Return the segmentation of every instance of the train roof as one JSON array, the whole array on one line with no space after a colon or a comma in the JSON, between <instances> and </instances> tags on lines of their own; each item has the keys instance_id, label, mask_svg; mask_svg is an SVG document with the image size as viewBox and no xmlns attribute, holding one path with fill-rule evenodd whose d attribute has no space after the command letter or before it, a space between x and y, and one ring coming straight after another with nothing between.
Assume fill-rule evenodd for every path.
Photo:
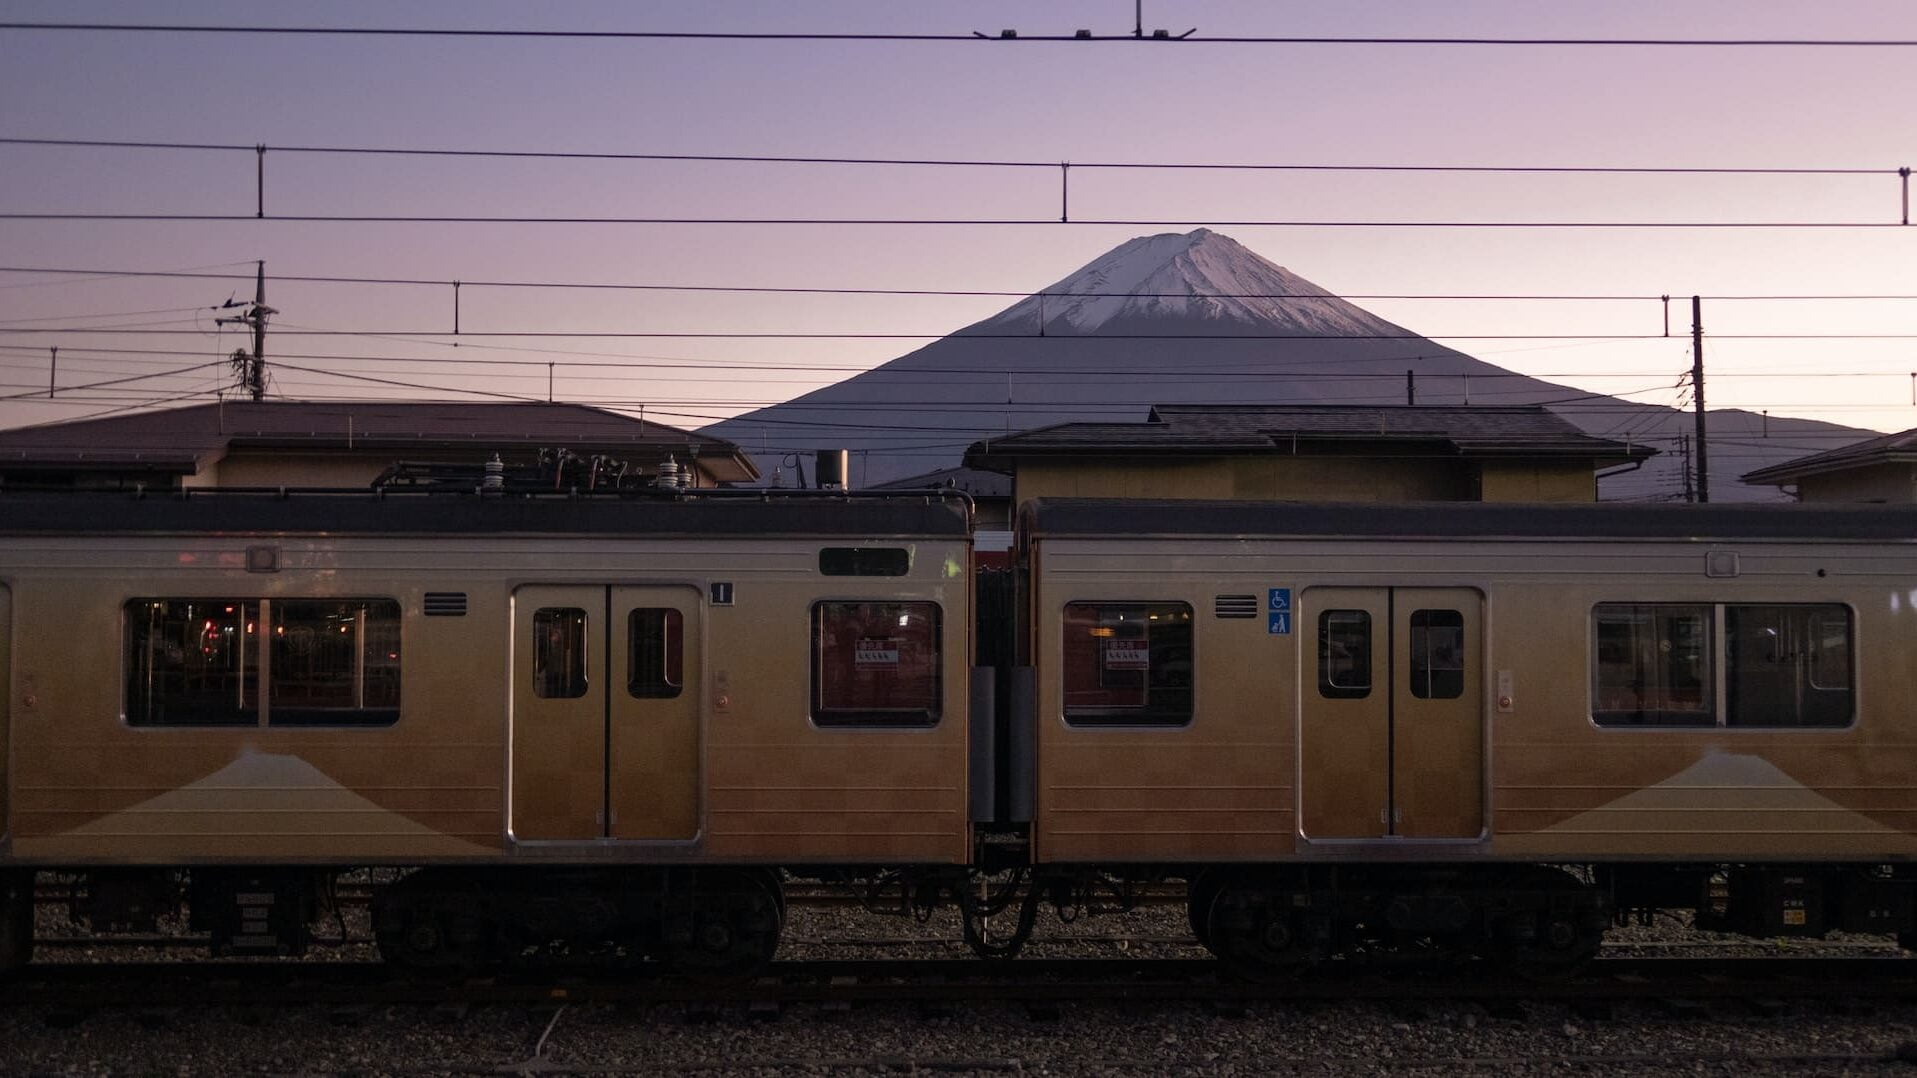
<instances>
[{"instance_id":1,"label":"train roof","mask_svg":"<svg viewBox=\"0 0 1917 1078\"><path fill-rule=\"evenodd\" d=\"M0 492L0 534L443 534L488 535L570 534L711 537L768 535L846 537L888 536L965 537L970 529L970 501L953 492L886 493L740 490L694 491L671 494L524 494L520 493L269 490L220 490L152 492Z\"/></svg>"},{"instance_id":2,"label":"train roof","mask_svg":"<svg viewBox=\"0 0 1917 1078\"><path fill-rule=\"evenodd\" d=\"M1023 510L1024 527L1034 536L1119 537L1268 537L1632 539L1719 541L1740 540L1917 541L1917 505L1816 504L1436 503L1315 503L1305 502L1040 498L1027 502Z\"/></svg>"}]
</instances>

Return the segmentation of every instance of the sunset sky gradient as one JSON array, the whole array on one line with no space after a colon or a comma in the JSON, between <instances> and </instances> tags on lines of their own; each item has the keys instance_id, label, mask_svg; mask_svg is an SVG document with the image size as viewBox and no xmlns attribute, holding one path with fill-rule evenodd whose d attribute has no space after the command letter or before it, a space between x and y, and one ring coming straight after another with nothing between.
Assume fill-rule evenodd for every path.
<instances>
[{"instance_id":1,"label":"sunset sky gradient","mask_svg":"<svg viewBox=\"0 0 1917 1078\"><path fill-rule=\"evenodd\" d=\"M1486 0L1346 4L1149 0L1145 29L1198 30L1191 41L858 42L285 36L0 30L0 137L398 148L1216 164L1459 165L1869 169L1870 175L1604 175L1072 170L1073 218L1168 222L1163 227L1058 223L1060 170L267 154L265 198L270 214L1011 219L1034 224L512 224L0 220L0 265L19 268L250 272L259 258L274 275L1032 293L1133 236L1210 225L1337 294L1674 296L1667 337L1658 301L1357 299L1360 307L1501 366L1646 402L1681 404L1690 357L1688 296L1705 294L1709 402L1891 431L1917 426L1917 340L1838 335L1917 335L1917 237L1911 228L1441 228L1232 225L1245 220L1897 223L1900 167L1917 164L1917 48L1801 48L1214 44L1223 35L1917 38L1917 14L1906 0L1697 0L1570 5ZM456 342L451 287L270 282L272 391L288 397L446 396L472 391L617 405L690 428L835 381L1012 305L999 296L843 296L462 288ZM1130 35L1132 2L442 3L10 2L5 21L779 32ZM59 346L60 397L0 401L0 426L69 419L214 388L229 380L216 368L87 392L70 387L216 361L245 341L207 308L252 291L251 280L88 279L0 272L0 397L45 389L50 346ZM254 154L0 145L0 213L251 214L256 196ZM657 332L770 334L742 339L593 337L589 334ZM179 331L161 335L28 333L83 325ZM1724 296L1904 297L1900 299L1759 301ZM520 339L470 336L483 330L583 334ZM444 331L433 339L379 337L386 331ZM808 341L801 334L895 335Z\"/></svg>"}]
</instances>

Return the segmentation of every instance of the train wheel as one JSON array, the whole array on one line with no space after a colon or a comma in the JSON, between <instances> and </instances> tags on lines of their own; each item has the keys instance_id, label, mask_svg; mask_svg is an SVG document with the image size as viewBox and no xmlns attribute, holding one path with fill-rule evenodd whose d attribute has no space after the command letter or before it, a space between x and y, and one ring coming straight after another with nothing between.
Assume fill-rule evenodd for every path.
<instances>
[{"instance_id":1,"label":"train wheel","mask_svg":"<svg viewBox=\"0 0 1917 1078\"><path fill-rule=\"evenodd\" d=\"M688 922L665 949L662 958L673 971L697 977L735 977L751 975L770 963L776 951L783 924L783 900L777 880L760 872L701 870L690 897Z\"/></svg>"},{"instance_id":2,"label":"train wheel","mask_svg":"<svg viewBox=\"0 0 1917 1078\"><path fill-rule=\"evenodd\" d=\"M1513 913L1506 922L1506 938L1495 945L1488 956L1507 965L1518 975L1537 980L1557 980L1575 975L1598 953L1609 917L1603 905L1592 900L1591 887L1571 874L1552 868L1530 868L1509 880L1509 891L1530 893L1536 901L1536 911Z\"/></svg>"},{"instance_id":3,"label":"train wheel","mask_svg":"<svg viewBox=\"0 0 1917 1078\"><path fill-rule=\"evenodd\" d=\"M1234 973L1252 980L1287 979L1326 957L1328 936L1282 894L1252 882L1220 881L1206 923L1205 945Z\"/></svg>"},{"instance_id":4,"label":"train wheel","mask_svg":"<svg viewBox=\"0 0 1917 1078\"><path fill-rule=\"evenodd\" d=\"M429 887L405 888L404 882L375 906L374 918L375 939L382 958L393 965L419 970L460 970L476 967L498 958L489 945L490 933L477 898L457 891Z\"/></svg>"},{"instance_id":5,"label":"train wheel","mask_svg":"<svg viewBox=\"0 0 1917 1078\"><path fill-rule=\"evenodd\" d=\"M31 871L14 871L0 874L0 977L11 975L27 964L32 957L35 904L35 873Z\"/></svg>"},{"instance_id":6,"label":"train wheel","mask_svg":"<svg viewBox=\"0 0 1917 1078\"><path fill-rule=\"evenodd\" d=\"M1220 873L1203 870L1188 880L1188 920L1193 936L1203 945L1211 949L1209 924L1212 908L1224 881Z\"/></svg>"}]
</instances>

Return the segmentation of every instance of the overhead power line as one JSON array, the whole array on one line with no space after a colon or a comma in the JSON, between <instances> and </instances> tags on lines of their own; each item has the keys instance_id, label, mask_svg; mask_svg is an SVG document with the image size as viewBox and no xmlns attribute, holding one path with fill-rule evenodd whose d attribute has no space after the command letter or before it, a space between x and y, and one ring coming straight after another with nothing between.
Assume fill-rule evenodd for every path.
<instances>
[{"instance_id":1,"label":"overhead power line","mask_svg":"<svg viewBox=\"0 0 1917 1078\"><path fill-rule=\"evenodd\" d=\"M522 215L363 215L267 213L266 199L267 143L243 144L1 137L0 145L241 153L254 157L255 201L252 214L18 212L0 213L0 219L115 221L219 221L262 220L334 223L729 224L933 225L981 225L1080 224L1138 227L1188 227L1204 224L1235 227L1583 228L1831 228L1888 226L1893 222L1807 221L1618 221L1297 220L1285 219L1191 221L1075 218L1071 210L1071 169L1131 170L1148 169L1422 173L1748 175L1879 175L1899 177L1902 226L1909 223L1909 168L1761 167L1494 165L1159 162L1089 162L970 159L665 154L388 147L312 146L272 147L276 153L627 161L941 167L1059 170L1059 216L1038 218L690 216L624 217L577 217Z\"/></svg>"},{"instance_id":2,"label":"overhead power line","mask_svg":"<svg viewBox=\"0 0 1917 1078\"><path fill-rule=\"evenodd\" d=\"M1025 299L1036 295L1051 299L1104 298L1192 298L1189 293L996 289L830 287L729 284L692 284L514 280L506 279L436 279L407 277L273 274L275 282L482 288L637 291L671 292ZM1531 301L1659 301L1663 293L1333 293L1208 292L1205 298L1286 300ZM101 278L117 277L251 281L253 273L0 266L0 273ZM1701 298L1714 301L1914 301L1917 294L1704 294Z\"/></svg>"},{"instance_id":3,"label":"overhead power line","mask_svg":"<svg viewBox=\"0 0 1917 1078\"><path fill-rule=\"evenodd\" d=\"M262 153L574 160L926 167L1003 168L1059 170L1065 162L1046 160L665 153L298 145L6 137L0 137L0 145ZM1898 175L1898 167L1588 166L1581 165L1507 164L1477 165L1349 163L1222 163L1159 161L1069 161L1069 168L1140 170L1459 173L1470 174L1811 175Z\"/></svg>"},{"instance_id":4,"label":"overhead power line","mask_svg":"<svg viewBox=\"0 0 1917 1078\"><path fill-rule=\"evenodd\" d=\"M1619 342L1678 339L1667 334L1584 333L1580 334L1511 333L1496 334L1447 332L1387 334L1232 333L1186 333L1164 334L1109 333L1081 336L1042 335L1036 332L975 332L962 335L967 340L1082 341L1224 341L1243 340L1340 341L1376 341L1515 340ZM641 331L462 331L456 334L446 329L401 330L397 329L335 330L284 328L274 330L279 336L431 338L510 338L786 340L927 340L953 336L949 331L921 333L846 332ZM1917 340L1917 333L1825 333L1762 333L1712 334L1713 340ZM0 334L33 335L205 335L195 330L68 327L0 327Z\"/></svg>"},{"instance_id":5,"label":"overhead power line","mask_svg":"<svg viewBox=\"0 0 1917 1078\"><path fill-rule=\"evenodd\" d=\"M1007 44L1093 43L1168 46L1174 42L1189 45L1393 46L1741 48L1917 48L1917 39L1891 38L1723 37L1714 38L1640 37L1274 35L1156 35L1068 33L1062 34L978 33L766 32L524 29L321 26L261 26L64 22L0 22L0 30L234 35L416 37L497 39L715 41L765 42L946 43L989 41Z\"/></svg>"},{"instance_id":6,"label":"overhead power line","mask_svg":"<svg viewBox=\"0 0 1917 1078\"><path fill-rule=\"evenodd\" d=\"M1058 227L1241 228L1413 229L1710 230L1861 230L1906 228L1908 222L1851 220L1707 221L1683 220L1523 220L1517 221L1417 219L1191 219L1057 218L861 217L755 217L709 216L589 217L513 215L296 214L265 213L239 214L188 213L4 212L0 220L201 223L259 221L293 223L376 224L444 224L613 225L868 226Z\"/></svg>"},{"instance_id":7,"label":"overhead power line","mask_svg":"<svg viewBox=\"0 0 1917 1078\"><path fill-rule=\"evenodd\" d=\"M319 353L281 352L283 358L307 361L340 361L433 367L504 367L621 372L656 370L710 372L703 377L676 379L647 375L647 381L715 381L733 373L789 372L834 375L863 373L880 378L942 385L965 384L946 381L931 382L926 376L950 375L999 380L1011 374L1017 386L1055 384L1083 374L1081 367L1022 364L1016 367L915 366L907 370L886 370L865 365L836 366L823 364L754 362L748 363L691 359L501 359L434 356L401 356L367 353ZM1402 370L1368 371L1253 367L1225 370L1209 366L1189 366L1167 371L1157 359L1138 361L1155 365L1152 370L1122 370L1125 378L1182 381L1198 378L1225 380L1283 378L1298 381L1378 380L1383 383L1402 383ZM1909 378L1906 370L1724 371L1713 375L1713 379L1762 379ZM1497 370L1469 375L1473 382L1506 379L1640 379L1647 372L1604 370L1523 372ZM62 346L63 354L90 357L132 356L153 358L202 355L201 350L86 347ZM44 346L0 344L0 351L43 356ZM1367 357L1366 361L1400 366L1424 357ZM756 382L802 382L810 385L815 379L778 380L759 377ZM1425 379L1464 378L1463 374L1426 374ZM610 378L616 374L572 374L574 378ZM519 376L494 374L487 377L545 377L544 373Z\"/></svg>"},{"instance_id":8,"label":"overhead power line","mask_svg":"<svg viewBox=\"0 0 1917 1078\"><path fill-rule=\"evenodd\" d=\"M208 363L201 363L165 371L134 375L82 385L61 387L61 392L83 391L181 375L205 369L224 365L224 359ZM14 401L46 396L45 387L23 393L0 396L0 401Z\"/></svg>"}]
</instances>

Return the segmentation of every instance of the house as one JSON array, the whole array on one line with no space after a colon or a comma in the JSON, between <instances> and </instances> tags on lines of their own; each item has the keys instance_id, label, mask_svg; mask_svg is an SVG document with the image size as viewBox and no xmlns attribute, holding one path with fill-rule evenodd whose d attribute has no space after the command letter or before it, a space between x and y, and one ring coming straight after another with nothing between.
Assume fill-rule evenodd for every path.
<instances>
[{"instance_id":1,"label":"house","mask_svg":"<svg viewBox=\"0 0 1917 1078\"><path fill-rule=\"evenodd\" d=\"M1794 485L1800 502L1877 502L1904 503L1917 502L1917 428L1864 441L1752 471L1740 477L1745 483L1775 485L1781 488Z\"/></svg>"},{"instance_id":2,"label":"house","mask_svg":"<svg viewBox=\"0 0 1917 1078\"><path fill-rule=\"evenodd\" d=\"M748 454L731 442L610 411L573 404L539 403L249 401L215 403L0 431L0 484L89 488L365 487L407 462L397 474L418 478L442 472L477 476L495 454L509 470L538 468L541 451L568 460L567 483L595 482L602 476L656 476L668 462L685 475L684 486L706 487L754 481L759 475Z\"/></svg>"},{"instance_id":3,"label":"house","mask_svg":"<svg viewBox=\"0 0 1917 1078\"><path fill-rule=\"evenodd\" d=\"M1122 497L1348 501L1433 501L1564 502L1596 500L1599 472L1637 466L1656 453L1652 448L1593 437L1540 406L1460 407L1293 405L1158 405L1143 423L1071 422L974 443L966 452L965 466L1012 475L1017 504L1039 497Z\"/></svg>"}]
</instances>

